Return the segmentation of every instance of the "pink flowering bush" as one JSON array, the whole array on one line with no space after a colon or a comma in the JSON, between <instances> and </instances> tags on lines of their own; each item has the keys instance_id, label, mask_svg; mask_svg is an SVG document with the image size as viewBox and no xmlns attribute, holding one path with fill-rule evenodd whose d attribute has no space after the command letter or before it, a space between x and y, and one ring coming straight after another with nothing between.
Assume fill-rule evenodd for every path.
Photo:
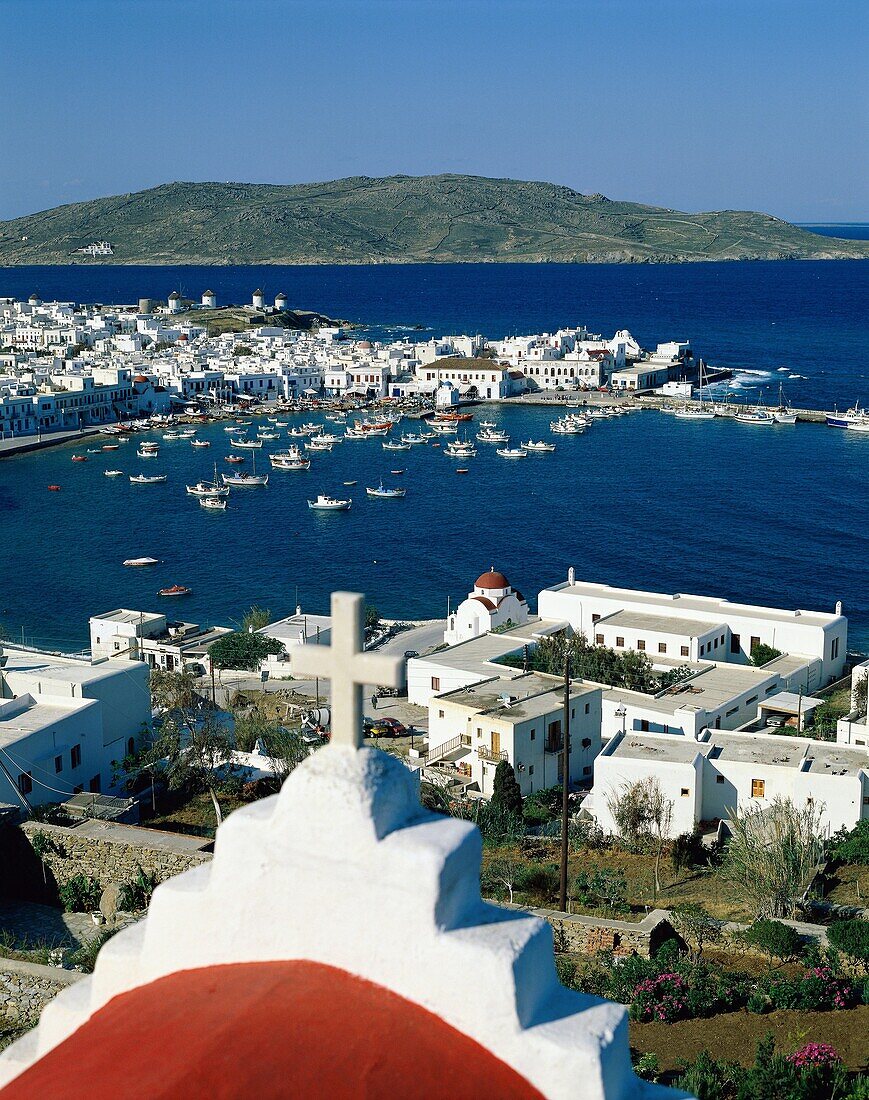
<instances>
[{"instance_id":1,"label":"pink flowering bush","mask_svg":"<svg viewBox=\"0 0 869 1100\"><path fill-rule=\"evenodd\" d=\"M689 988L687 983L680 975L670 972L640 982L634 989L630 1011L632 1018L642 1022L656 1021L671 1022L686 1016L689 998Z\"/></svg>"},{"instance_id":2,"label":"pink flowering bush","mask_svg":"<svg viewBox=\"0 0 869 1100\"><path fill-rule=\"evenodd\" d=\"M849 1008L855 1001L855 991L848 979L836 974L827 965L809 969L799 983L799 1007L804 1010L824 1010Z\"/></svg>"},{"instance_id":3,"label":"pink flowering bush","mask_svg":"<svg viewBox=\"0 0 869 1100\"><path fill-rule=\"evenodd\" d=\"M787 1058L789 1063L800 1070L812 1068L826 1068L840 1063L841 1059L837 1051L831 1045L824 1043L811 1042L806 1044Z\"/></svg>"}]
</instances>

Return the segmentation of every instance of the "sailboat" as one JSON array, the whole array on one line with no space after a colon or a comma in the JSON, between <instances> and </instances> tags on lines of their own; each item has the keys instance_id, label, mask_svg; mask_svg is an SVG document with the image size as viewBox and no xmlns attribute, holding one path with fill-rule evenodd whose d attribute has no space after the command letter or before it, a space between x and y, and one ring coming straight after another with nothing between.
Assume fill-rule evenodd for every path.
<instances>
[{"instance_id":1,"label":"sailboat","mask_svg":"<svg viewBox=\"0 0 869 1100\"><path fill-rule=\"evenodd\" d=\"M679 409L674 414L676 418L696 420L710 420L716 417L716 413L714 408L704 409L704 362L700 358L699 367L699 407L695 408L686 405Z\"/></svg>"},{"instance_id":2,"label":"sailboat","mask_svg":"<svg viewBox=\"0 0 869 1100\"><path fill-rule=\"evenodd\" d=\"M213 481L201 480L192 485L186 485L186 492L191 495L201 498L224 498L229 496L229 488L221 485L217 473L216 462L214 465L214 477Z\"/></svg>"},{"instance_id":3,"label":"sailboat","mask_svg":"<svg viewBox=\"0 0 869 1100\"><path fill-rule=\"evenodd\" d=\"M256 468L255 453L253 456L253 472L238 471L237 473L221 475L224 486L239 487L263 487L268 484L269 474L256 475Z\"/></svg>"},{"instance_id":4,"label":"sailboat","mask_svg":"<svg viewBox=\"0 0 869 1100\"><path fill-rule=\"evenodd\" d=\"M783 386L780 381L779 392L779 405L777 409L773 410L773 414L775 422L781 424L796 424L797 416L784 401L783 392Z\"/></svg>"}]
</instances>

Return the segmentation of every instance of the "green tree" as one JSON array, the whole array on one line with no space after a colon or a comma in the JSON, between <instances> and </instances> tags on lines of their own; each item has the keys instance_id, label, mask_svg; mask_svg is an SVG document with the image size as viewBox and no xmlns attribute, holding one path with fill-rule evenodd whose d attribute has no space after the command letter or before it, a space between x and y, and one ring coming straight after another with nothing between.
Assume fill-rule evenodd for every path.
<instances>
[{"instance_id":1,"label":"green tree","mask_svg":"<svg viewBox=\"0 0 869 1100\"><path fill-rule=\"evenodd\" d=\"M869 921L861 919L849 919L834 922L828 928L828 940L833 947L848 957L851 962L860 966L865 972L869 973Z\"/></svg>"},{"instance_id":2,"label":"green tree","mask_svg":"<svg viewBox=\"0 0 869 1100\"><path fill-rule=\"evenodd\" d=\"M268 656L280 654L284 648L281 642L266 635L242 631L223 635L209 648L209 656L214 667L218 669L234 669L252 671L257 671Z\"/></svg>"},{"instance_id":3,"label":"green tree","mask_svg":"<svg viewBox=\"0 0 869 1100\"><path fill-rule=\"evenodd\" d=\"M802 897L819 867L824 851L821 829L822 806L808 805L798 809L790 799L776 799L768 806L749 806L730 819L731 838L727 846L721 870L723 879L733 885L746 900L752 904L758 917L794 917L799 910Z\"/></svg>"},{"instance_id":4,"label":"green tree","mask_svg":"<svg viewBox=\"0 0 869 1100\"><path fill-rule=\"evenodd\" d=\"M760 667L781 656L781 651L769 645L760 642L751 647L750 658L753 665Z\"/></svg>"},{"instance_id":5,"label":"green tree","mask_svg":"<svg viewBox=\"0 0 869 1100\"><path fill-rule=\"evenodd\" d=\"M257 605L253 605L244 615L241 622L241 629L246 632L260 630L268 626L271 621L271 613L269 609L263 608Z\"/></svg>"},{"instance_id":6,"label":"green tree","mask_svg":"<svg viewBox=\"0 0 869 1100\"><path fill-rule=\"evenodd\" d=\"M219 798L239 792L240 782L237 769L232 764L233 743L230 731L211 716L200 722L189 714L182 717L176 716L164 718L152 743L142 757L144 766L152 765L162 770L169 788L190 795L207 792L211 798L217 826L223 822L223 816Z\"/></svg>"},{"instance_id":7,"label":"green tree","mask_svg":"<svg viewBox=\"0 0 869 1100\"><path fill-rule=\"evenodd\" d=\"M670 918L675 929L688 943L692 950L692 956L695 962L700 959L705 945L720 941L723 934L723 923L710 915L704 906L693 902L673 907L670 912Z\"/></svg>"},{"instance_id":8,"label":"green tree","mask_svg":"<svg viewBox=\"0 0 869 1100\"><path fill-rule=\"evenodd\" d=\"M496 767L491 804L502 808L506 811L518 817L522 816L522 799L521 790L512 765L506 760L501 760Z\"/></svg>"},{"instance_id":9,"label":"green tree","mask_svg":"<svg viewBox=\"0 0 869 1100\"><path fill-rule=\"evenodd\" d=\"M767 954L772 958L777 958L782 961L793 958L798 954L800 947L800 936L793 927L776 920L768 919L761 919L754 922L743 934L746 942Z\"/></svg>"},{"instance_id":10,"label":"green tree","mask_svg":"<svg viewBox=\"0 0 869 1100\"><path fill-rule=\"evenodd\" d=\"M376 631L379 627L381 623L381 619L379 611L375 605L366 605L364 609L364 627L366 634L370 634Z\"/></svg>"}]
</instances>

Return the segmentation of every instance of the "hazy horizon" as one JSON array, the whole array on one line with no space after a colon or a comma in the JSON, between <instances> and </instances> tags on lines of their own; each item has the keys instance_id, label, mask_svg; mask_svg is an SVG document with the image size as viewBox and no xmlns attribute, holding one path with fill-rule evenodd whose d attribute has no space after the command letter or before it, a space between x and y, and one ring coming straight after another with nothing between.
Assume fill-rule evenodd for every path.
<instances>
[{"instance_id":1,"label":"hazy horizon","mask_svg":"<svg viewBox=\"0 0 869 1100\"><path fill-rule=\"evenodd\" d=\"M811 0L733 0L725 5L683 0L593 2L589 0L312 0L300 5L268 0L202 0L76 1L0 0L0 46L6 156L0 164L0 220L89 199L134 192L175 180L300 183L354 176L462 174L544 181L614 198L691 212L728 209L761 210L791 222L844 224L869 220L867 188L867 9L855 0L818 4Z\"/></svg>"}]
</instances>

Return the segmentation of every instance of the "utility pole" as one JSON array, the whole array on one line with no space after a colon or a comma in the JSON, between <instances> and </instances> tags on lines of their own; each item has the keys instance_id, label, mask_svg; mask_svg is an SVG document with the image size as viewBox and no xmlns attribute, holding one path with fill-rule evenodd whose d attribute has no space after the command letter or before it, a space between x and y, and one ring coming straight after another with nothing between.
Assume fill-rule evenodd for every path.
<instances>
[{"instance_id":1,"label":"utility pole","mask_svg":"<svg viewBox=\"0 0 869 1100\"><path fill-rule=\"evenodd\" d=\"M562 805L561 838L560 893L560 908L563 913L567 911L568 830L570 751L570 652L566 645L565 650L564 683L562 769Z\"/></svg>"}]
</instances>

